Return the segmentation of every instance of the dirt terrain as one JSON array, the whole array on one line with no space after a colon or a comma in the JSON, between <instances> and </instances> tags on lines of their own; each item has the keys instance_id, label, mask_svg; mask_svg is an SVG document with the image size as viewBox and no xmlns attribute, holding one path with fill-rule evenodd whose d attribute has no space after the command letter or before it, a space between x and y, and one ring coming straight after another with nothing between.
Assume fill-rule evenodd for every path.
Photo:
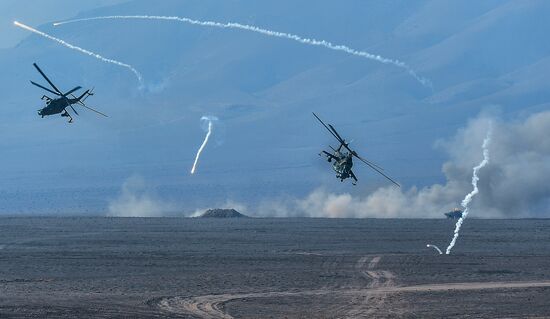
<instances>
[{"instance_id":1,"label":"dirt terrain","mask_svg":"<svg viewBox=\"0 0 550 319\"><path fill-rule=\"evenodd\" d=\"M129 318L449 318L550 318L550 220L469 220L452 255L438 255L434 250L426 248L426 243L434 243L442 247L449 241L453 226L452 220L339 220L317 219L241 219L235 220L78 218L0 218L0 318Z\"/></svg>"}]
</instances>

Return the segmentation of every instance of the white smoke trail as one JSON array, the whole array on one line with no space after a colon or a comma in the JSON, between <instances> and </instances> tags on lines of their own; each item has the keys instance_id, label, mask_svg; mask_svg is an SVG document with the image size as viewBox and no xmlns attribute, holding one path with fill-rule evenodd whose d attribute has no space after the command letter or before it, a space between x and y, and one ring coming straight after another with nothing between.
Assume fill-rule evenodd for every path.
<instances>
[{"instance_id":1,"label":"white smoke trail","mask_svg":"<svg viewBox=\"0 0 550 319\"><path fill-rule=\"evenodd\" d=\"M141 87L143 86L143 80L141 75L135 68L128 64L117 61L112 59L106 58L98 54L79 47L66 42L65 41L50 35L26 25L17 21L13 21L14 25L22 28L44 37L51 40L55 41L60 44L71 49L76 50L80 52L96 58L104 62L110 63L127 68L134 73L137 78L139 82Z\"/></svg>"},{"instance_id":2,"label":"white smoke trail","mask_svg":"<svg viewBox=\"0 0 550 319\"><path fill-rule=\"evenodd\" d=\"M54 27L65 24L79 22L95 20L120 19L138 19L161 20L169 20L182 22L195 25L220 28L239 29L254 32L273 37L284 38L302 43L308 45L325 47L332 50L345 52L345 53L377 61L386 64L391 64L404 69L412 76L423 85L432 88L430 80L420 76L409 66L403 62L395 59L386 58L378 55L367 52L354 49L344 45L337 45L325 40L319 40L311 38L306 38L293 34L265 29L250 25L246 25L238 23L223 23L211 21L204 21L196 20L184 17L170 16L125 15L114 15L112 16L103 16L69 20L53 23Z\"/></svg>"},{"instance_id":3,"label":"white smoke trail","mask_svg":"<svg viewBox=\"0 0 550 319\"><path fill-rule=\"evenodd\" d=\"M443 254L441 250L440 250L438 246L430 244L427 244L428 249L429 248L433 248L433 249L437 250L440 255Z\"/></svg>"},{"instance_id":4,"label":"white smoke trail","mask_svg":"<svg viewBox=\"0 0 550 319\"><path fill-rule=\"evenodd\" d=\"M464 209L461 217L457 222L455 227L454 234L452 240L446 250L446 255L450 254L451 251L454 246L459 235L460 229L464 221L467 217L469 213L469 208L468 206L472 199L479 191L477 184L479 180L478 171L489 163L489 150L488 148L491 141L492 129L491 126L485 138L482 145L483 153L483 159L478 165L473 168L472 184L473 188L472 192L466 195L466 196L461 203L461 205Z\"/></svg>"},{"instance_id":5,"label":"white smoke trail","mask_svg":"<svg viewBox=\"0 0 550 319\"><path fill-rule=\"evenodd\" d=\"M191 170L191 174L194 174L201 154L203 150L207 144L209 139L212 132L213 125L213 121L217 120L217 118L215 117L203 116L200 121L208 121L208 126L206 135L204 140L197 152L194 163Z\"/></svg>"}]
</instances>

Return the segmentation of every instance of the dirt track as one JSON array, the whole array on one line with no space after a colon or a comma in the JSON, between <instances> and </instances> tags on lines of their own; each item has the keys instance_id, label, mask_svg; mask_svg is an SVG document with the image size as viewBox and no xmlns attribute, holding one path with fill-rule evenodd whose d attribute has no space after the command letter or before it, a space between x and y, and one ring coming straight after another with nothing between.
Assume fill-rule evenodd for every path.
<instances>
[{"instance_id":1,"label":"dirt track","mask_svg":"<svg viewBox=\"0 0 550 319\"><path fill-rule=\"evenodd\" d=\"M425 247L426 242L446 242L455 225L444 220L335 220L297 219L210 221L191 219L114 219L14 218L0 221L0 318L203 318L290 318L387 318L543 318L550 313L548 298L550 291L550 221L493 221L471 220L452 256L442 256Z\"/></svg>"},{"instance_id":2,"label":"dirt track","mask_svg":"<svg viewBox=\"0 0 550 319\"><path fill-rule=\"evenodd\" d=\"M158 305L163 311L179 314L186 314L205 319L234 319L231 315L224 310L225 304L230 301L239 299L243 300L305 296L342 295L350 302L344 307L338 307L338 311L347 310L345 314L335 312L334 316L340 318L361 318L374 314L383 306L388 294L403 293L450 291L455 290L474 290L527 288L550 287L550 281L503 282L471 282L436 284L429 284L406 286L397 286L396 281L396 276L388 270L375 270L382 257L378 256L372 257L364 256L357 261L355 268L369 282L364 288L354 289L333 289L327 288L311 290L265 292L227 294L198 296L189 298L174 297L161 299ZM391 309L392 314L404 313L404 309Z\"/></svg>"},{"instance_id":3,"label":"dirt track","mask_svg":"<svg viewBox=\"0 0 550 319\"><path fill-rule=\"evenodd\" d=\"M362 298L367 297L366 303L351 309L343 318L357 318L363 315L371 313L370 309L378 309L383 302L383 298L377 299L368 298L375 296L384 296L393 293L436 292L436 291L467 290L503 289L526 288L550 287L550 281L543 282L493 282L483 283L479 282L469 283L435 284L411 286L399 287L388 287L341 290L330 290L326 289L297 291L252 293L233 294L211 295L200 296L191 298L184 298L176 297L163 299L159 302L159 306L165 311L180 314L187 314L207 319L213 319L218 318L229 319L234 318L223 310L223 305L231 300L241 299L264 298L273 298L297 296L318 296L332 294L338 294L343 295L349 298ZM391 310L395 312L396 308ZM362 309L364 313L360 312Z\"/></svg>"}]
</instances>

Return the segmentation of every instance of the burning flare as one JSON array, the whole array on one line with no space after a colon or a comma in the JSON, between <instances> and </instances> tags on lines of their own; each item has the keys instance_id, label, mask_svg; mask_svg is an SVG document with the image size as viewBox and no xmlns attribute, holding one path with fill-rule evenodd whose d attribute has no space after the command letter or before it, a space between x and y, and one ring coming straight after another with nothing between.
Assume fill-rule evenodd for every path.
<instances>
[{"instance_id":1,"label":"burning flare","mask_svg":"<svg viewBox=\"0 0 550 319\"><path fill-rule=\"evenodd\" d=\"M50 35L26 25L17 21L13 21L14 25L21 28L25 29L41 36L54 41L66 47L80 52L96 58L104 62L113 64L127 68L134 73L138 80L141 86L143 86L143 80L141 75L135 68L128 64L117 61L112 59L106 58L98 54L79 47L66 42L65 41Z\"/></svg>"},{"instance_id":2,"label":"burning flare","mask_svg":"<svg viewBox=\"0 0 550 319\"><path fill-rule=\"evenodd\" d=\"M328 41L306 38L293 34L265 29L254 26L237 23L223 23L211 21L204 21L196 20L184 17L170 16L125 15L114 15L112 16L103 16L69 20L53 23L54 26L57 26L70 23L97 20L120 19L137 19L160 20L168 20L181 22L196 25L210 27L236 29L244 30L259 33L268 36L283 38L314 46L321 46L333 50L338 51L376 61L386 64L390 64L404 69L412 76L423 85L427 87L432 87L431 82L427 79L420 76L409 66L403 62L395 59L386 58L378 55L367 52L354 49L344 45L337 45Z\"/></svg>"},{"instance_id":3,"label":"burning flare","mask_svg":"<svg viewBox=\"0 0 550 319\"><path fill-rule=\"evenodd\" d=\"M428 248L432 248L436 250L437 250L440 255L443 254L441 250L436 245L428 244L427 245Z\"/></svg>"},{"instance_id":4,"label":"burning flare","mask_svg":"<svg viewBox=\"0 0 550 319\"><path fill-rule=\"evenodd\" d=\"M483 159L478 165L473 168L472 184L473 188L472 192L466 195L461 204L464 209L462 215L457 222L455 227L454 234L452 240L446 250L446 255L450 254L451 251L454 246L459 235L459 232L464 221L468 215L469 211L469 204L475 195L479 193L479 190L477 184L479 180L478 174L479 170L488 164L490 159L489 154L489 150L488 148L490 144L492 135L492 128L490 127L488 132L483 142L482 148L483 150Z\"/></svg>"},{"instance_id":5,"label":"burning flare","mask_svg":"<svg viewBox=\"0 0 550 319\"><path fill-rule=\"evenodd\" d=\"M200 121L208 121L208 126L206 135L204 140L197 152L194 163L191 170L191 174L194 174L201 154L207 144L209 139L212 132L213 125L213 121L218 119L215 117L203 116Z\"/></svg>"}]
</instances>

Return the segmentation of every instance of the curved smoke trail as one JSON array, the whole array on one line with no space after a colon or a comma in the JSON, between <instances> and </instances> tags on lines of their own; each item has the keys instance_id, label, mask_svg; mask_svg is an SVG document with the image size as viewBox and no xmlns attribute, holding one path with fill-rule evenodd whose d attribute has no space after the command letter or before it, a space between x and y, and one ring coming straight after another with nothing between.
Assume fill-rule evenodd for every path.
<instances>
[{"instance_id":1,"label":"curved smoke trail","mask_svg":"<svg viewBox=\"0 0 550 319\"><path fill-rule=\"evenodd\" d=\"M217 118L215 117L203 116L200 121L208 121L208 126L206 135L204 140L197 152L194 163L191 170L191 174L194 174L201 154L208 142L210 136L212 132L213 125L213 121L217 120Z\"/></svg>"},{"instance_id":2,"label":"curved smoke trail","mask_svg":"<svg viewBox=\"0 0 550 319\"><path fill-rule=\"evenodd\" d=\"M492 129L491 126L485 138L482 145L483 153L483 159L478 165L473 168L472 184L473 188L472 192L466 195L466 196L461 203L461 205L464 209L462 215L457 222L455 227L454 234L452 240L446 250L446 255L450 254L451 251L454 246L459 235L460 229L464 221L467 217L469 212L469 208L468 206L474 196L479 193L479 190L477 184L479 180L478 171L489 163L489 150L488 148L491 141Z\"/></svg>"},{"instance_id":3,"label":"curved smoke trail","mask_svg":"<svg viewBox=\"0 0 550 319\"><path fill-rule=\"evenodd\" d=\"M142 88L143 84L143 80L141 75L135 68L128 64L117 61L112 59L106 58L98 54L79 47L66 42L65 41L28 26L17 21L13 21L14 25L22 28L44 37L48 39L52 40L66 47L80 52L96 58L104 62L111 63L120 66L124 67L132 71L137 78Z\"/></svg>"},{"instance_id":4,"label":"curved smoke trail","mask_svg":"<svg viewBox=\"0 0 550 319\"><path fill-rule=\"evenodd\" d=\"M428 244L427 245L428 248L432 248L436 250L437 250L440 255L443 254L441 250L436 245Z\"/></svg>"},{"instance_id":5,"label":"curved smoke trail","mask_svg":"<svg viewBox=\"0 0 550 319\"><path fill-rule=\"evenodd\" d=\"M196 20L184 17L170 16L125 15L115 15L111 16L103 16L69 20L53 23L54 27L65 24L79 22L95 20L120 19L138 19L161 20L169 20L187 23L189 24L210 27L235 29L239 29L259 33L264 35L292 40L308 45L325 47L332 50L344 52L353 55L377 61L381 63L393 65L404 69L412 76L423 85L427 87L432 87L430 80L420 76L409 66L403 62L395 59L386 58L378 55L367 52L354 49L344 45L337 45L325 40L319 40L311 38L306 38L293 34L282 32L274 31L254 26L237 23L223 23L212 21L204 21Z\"/></svg>"}]
</instances>

